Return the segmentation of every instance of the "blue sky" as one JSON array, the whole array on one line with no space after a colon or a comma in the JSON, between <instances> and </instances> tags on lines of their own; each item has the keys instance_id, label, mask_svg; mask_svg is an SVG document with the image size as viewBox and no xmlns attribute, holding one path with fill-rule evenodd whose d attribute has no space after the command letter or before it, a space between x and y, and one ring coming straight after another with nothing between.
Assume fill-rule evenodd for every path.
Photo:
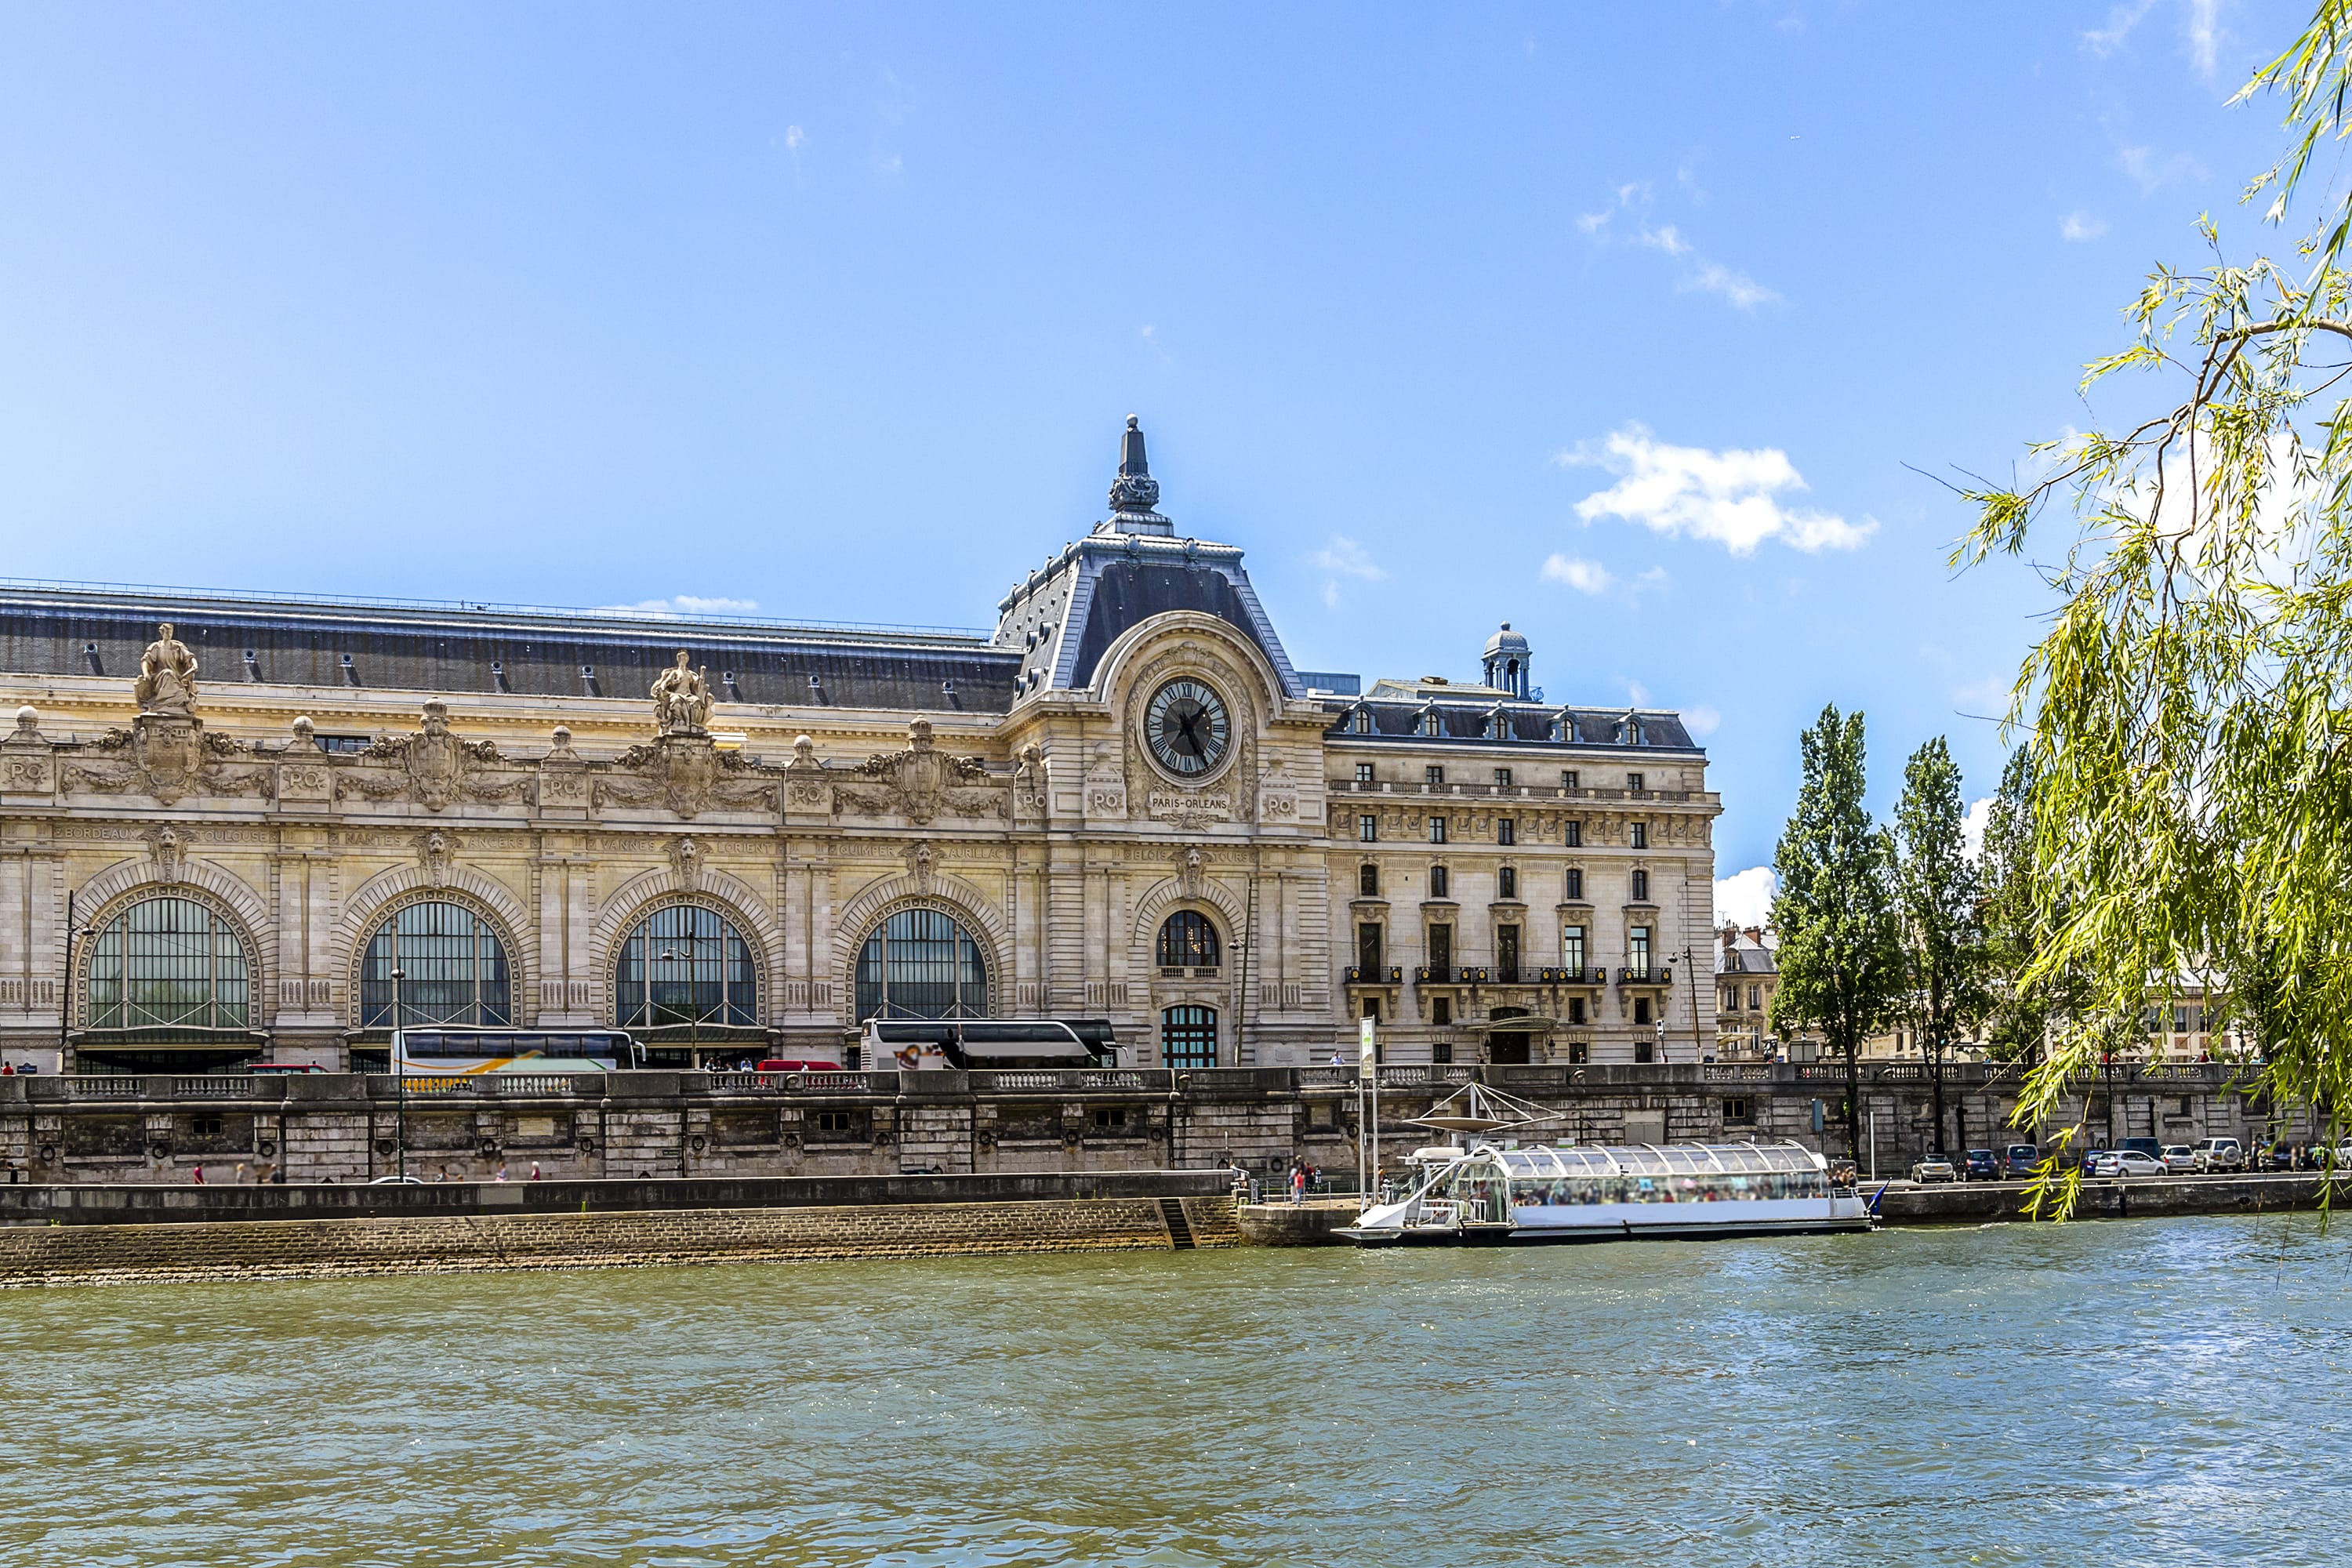
<instances>
[{"instance_id":1,"label":"blue sky","mask_svg":"<svg viewBox=\"0 0 2352 1568\"><path fill-rule=\"evenodd\" d=\"M2276 146L2276 109L2222 104L2309 8L2241 0L1927 6L1783 2L1643 6L1318 7L17 6L0 12L0 511L12 575L595 605L688 597L809 618L983 626L1016 576L1099 519L1123 416L1142 416L1169 512L1183 531L1239 544L1300 667L1466 677L1496 622L1526 631L1550 700L1680 706L1712 750L1724 874L1769 860L1796 781L1796 732L1827 701L1867 710L1881 809L1912 746L1948 732L1977 797L1997 779L2000 695L2046 599L2020 566L1951 577L1943 562L1966 517L1918 468L2005 473L2025 442L2133 409L2075 397L2079 364L2121 342L2119 309L2154 260L2195 261L2198 212L2223 213Z\"/></svg>"}]
</instances>

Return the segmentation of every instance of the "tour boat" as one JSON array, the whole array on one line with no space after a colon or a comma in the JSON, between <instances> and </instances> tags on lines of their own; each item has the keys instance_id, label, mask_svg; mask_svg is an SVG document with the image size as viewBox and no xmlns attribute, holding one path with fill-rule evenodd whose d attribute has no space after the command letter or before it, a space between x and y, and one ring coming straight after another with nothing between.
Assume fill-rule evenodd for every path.
<instances>
[{"instance_id":1,"label":"tour boat","mask_svg":"<svg viewBox=\"0 0 2352 1568\"><path fill-rule=\"evenodd\" d=\"M1628 1147L1476 1145L1466 1150L1421 1150L1415 1188L1402 1201L1367 1206L1356 1224L1335 1233L1358 1246L1518 1244L1727 1236L1791 1235L1868 1231L1872 1223L1867 1203L1851 1185L1832 1184L1824 1157L1794 1142L1646 1145Z\"/></svg>"}]
</instances>

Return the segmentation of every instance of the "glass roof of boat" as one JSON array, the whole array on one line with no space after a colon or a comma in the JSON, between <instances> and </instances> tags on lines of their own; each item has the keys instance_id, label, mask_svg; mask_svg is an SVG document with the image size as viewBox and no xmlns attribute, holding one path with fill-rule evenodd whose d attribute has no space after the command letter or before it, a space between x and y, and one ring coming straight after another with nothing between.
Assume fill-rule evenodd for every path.
<instances>
[{"instance_id":1,"label":"glass roof of boat","mask_svg":"<svg viewBox=\"0 0 2352 1568\"><path fill-rule=\"evenodd\" d=\"M1626 1175L1654 1176L1814 1172L1821 1168L1811 1152L1793 1143L1761 1144L1748 1142L1713 1145L1680 1144L1651 1146L1528 1148L1493 1151L1509 1176L1533 1178Z\"/></svg>"}]
</instances>

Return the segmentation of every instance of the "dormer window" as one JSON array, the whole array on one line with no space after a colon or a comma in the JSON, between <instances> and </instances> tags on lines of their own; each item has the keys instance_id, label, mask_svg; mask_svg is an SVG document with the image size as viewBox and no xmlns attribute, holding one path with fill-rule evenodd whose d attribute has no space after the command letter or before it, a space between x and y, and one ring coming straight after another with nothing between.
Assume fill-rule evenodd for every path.
<instances>
[{"instance_id":1,"label":"dormer window","mask_svg":"<svg viewBox=\"0 0 2352 1568\"><path fill-rule=\"evenodd\" d=\"M1354 732L1360 734L1370 734L1373 732L1372 714L1368 708L1358 707L1353 715L1352 725Z\"/></svg>"},{"instance_id":2,"label":"dormer window","mask_svg":"<svg viewBox=\"0 0 2352 1568\"><path fill-rule=\"evenodd\" d=\"M1432 708L1423 710L1421 721L1421 731L1424 736L1433 738L1442 736L1443 731L1439 713Z\"/></svg>"}]
</instances>

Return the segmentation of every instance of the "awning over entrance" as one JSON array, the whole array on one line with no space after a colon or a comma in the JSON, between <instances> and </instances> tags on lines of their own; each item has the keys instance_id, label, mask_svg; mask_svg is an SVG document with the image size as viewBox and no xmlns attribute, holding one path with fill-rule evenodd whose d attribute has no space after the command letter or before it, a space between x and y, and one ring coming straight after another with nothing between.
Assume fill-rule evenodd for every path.
<instances>
[{"instance_id":1,"label":"awning over entrance","mask_svg":"<svg viewBox=\"0 0 2352 1568\"><path fill-rule=\"evenodd\" d=\"M254 1060L264 1055L272 1037L268 1030L191 1027L150 1027L76 1031L68 1036L79 1067L85 1071L132 1073L150 1072L198 1073Z\"/></svg>"}]
</instances>

